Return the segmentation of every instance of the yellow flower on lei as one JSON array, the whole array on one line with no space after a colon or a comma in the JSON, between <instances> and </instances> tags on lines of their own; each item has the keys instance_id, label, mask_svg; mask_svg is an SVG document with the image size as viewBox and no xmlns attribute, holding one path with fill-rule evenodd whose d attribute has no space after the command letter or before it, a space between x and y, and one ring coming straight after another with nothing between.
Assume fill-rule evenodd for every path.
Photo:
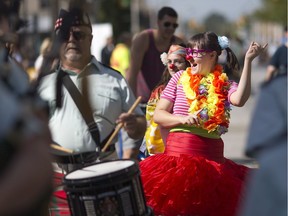
<instances>
[{"instance_id":1,"label":"yellow flower on lei","mask_svg":"<svg viewBox=\"0 0 288 216\"><path fill-rule=\"evenodd\" d=\"M200 119L200 126L204 129L208 130L208 132L216 131L220 135L228 131L231 107L227 97L229 88L230 88L230 83L226 74L222 72L222 66L216 64L214 71L205 76L199 75L192 75L190 67L186 69L181 76L179 82L182 84L185 95L190 106L188 112L192 114L202 109L198 115Z\"/></svg>"}]
</instances>

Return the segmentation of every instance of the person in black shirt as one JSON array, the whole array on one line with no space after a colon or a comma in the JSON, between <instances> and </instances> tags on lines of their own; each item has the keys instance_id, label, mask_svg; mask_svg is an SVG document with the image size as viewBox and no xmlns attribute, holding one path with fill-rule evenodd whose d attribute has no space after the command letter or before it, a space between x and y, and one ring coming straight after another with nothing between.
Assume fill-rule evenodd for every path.
<instances>
[{"instance_id":1,"label":"person in black shirt","mask_svg":"<svg viewBox=\"0 0 288 216\"><path fill-rule=\"evenodd\" d=\"M106 65L109 66L110 66L110 60L112 53L114 49L113 37L111 36L112 37L108 37L106 41L106 45L102 48L101 53L101 62Z\"/></svg>"},{"instance_id":2,"label":"person in black shirt","mask_svg":"<svg viewBox=\"0 0 288 216\"><path fill-rule=\"evenodd\" d=\"M269 81L270 80L275 76L283 74L287 74L287 64L288 40L288 36L287 25L284 30L285 32L283 40L284 40L282 45L279 46L275 52L270 60L269 64L267 67L265 81Z\"/></svg>"}]
</instances>

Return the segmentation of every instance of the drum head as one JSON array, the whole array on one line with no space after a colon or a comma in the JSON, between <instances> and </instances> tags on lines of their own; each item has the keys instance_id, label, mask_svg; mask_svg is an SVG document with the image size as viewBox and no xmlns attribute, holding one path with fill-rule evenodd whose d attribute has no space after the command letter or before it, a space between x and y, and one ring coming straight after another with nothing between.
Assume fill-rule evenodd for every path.
<instances>
[{"instance_id":1,"label":"drum head","mask_svg":"<svg viewBox=\"0 0 288 216\"><path fill-rule=\"evenodd\" d=\"M65 178L67 180L76 180L87 179L91 178L104 176L109 175L113 175L113 173L121 172L121 170L127 170L127 168L131 167L136 164L135 163L134 161L130 160L116 160L114 161L102 162L89 166L83 168L79 170L77 170L66 175Z\"/></svg>"}]
</instances>

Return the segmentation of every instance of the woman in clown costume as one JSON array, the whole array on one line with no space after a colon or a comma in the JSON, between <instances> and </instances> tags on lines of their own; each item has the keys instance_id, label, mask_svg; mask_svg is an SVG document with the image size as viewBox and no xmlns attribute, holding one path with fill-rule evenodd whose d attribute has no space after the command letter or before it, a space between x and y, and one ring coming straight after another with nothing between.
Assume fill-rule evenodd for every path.
<instances>
[{"instance_id":1,"label":"woman in clown costume","mask_svg":"<svg viewBox=\"0 0 288 216\"><path fill-rule=\"evenodd\" d=\"M231 106L243 106L249 98L251 90L251 69L253 59L259 55L267 45L262 46L255 42L251 43L245 56L245 60L241 77L239 84L229 80L222 68L217 62L219 56L224 48L227 52L227 61L232 70L239 70L239 65L236 57L229 47L229 39L224 36L220 37L211 31L194 35L188 42L186 59L192 64L186 70L177 72L171 79L162 93L154 114L154 121L163 127L170 129L166 142L165 153L151 156L140 162L141 175L147 204L153 208L155 215L173 216L177 215L194 216L232 216L236 214L238 205L241 198L242 189L248 168L237 164L223 156L223 142L220 136L228 131Z\"/></svg>"},{"instance_id":2,"label":"woman in clown costume","mask_svg":"<svg viewBox=\"0 0 288 216\"><path fill-rule=\"evenodd\" d=\"M147 125L147 129L145 135L144 142L145 140L145 145L149 155L160 153L164 153L165 145L166 130L161 129L158 124L154 123L153 117L157 102L159 101L162 92L173 75L177 72L181 70L185 70L190 65L186 58L186 50L182 43L181 45L171 45L167 54L165 51L160 57L163 64L166 66L160 81L156 87L153 90L147 103L146 113Z\"/></svg>"}]
</instances>

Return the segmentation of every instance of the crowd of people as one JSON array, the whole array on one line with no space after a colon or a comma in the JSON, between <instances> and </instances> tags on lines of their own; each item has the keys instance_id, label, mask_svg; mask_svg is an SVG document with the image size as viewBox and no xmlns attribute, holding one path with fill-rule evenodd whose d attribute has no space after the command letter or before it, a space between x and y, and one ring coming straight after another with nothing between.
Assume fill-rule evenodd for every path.
<instances>
[{"instance_id":1,"label":"crowd of people","mask_svg":"<svg viewBox=\"0 0 288 216\"><path fill-rule=\"evenodd\" d=\"M252 41L245 54L243 65L239 64L237 57L231 48L229 38L210 31L195 34L186 41L175 35L178 24L178 14L172 7L163 7L158 12L157 28L145 30L136 34L132 39L132 34L124 32L114 45L111 37L108 46L103 50L101 62L91 54L91 45L93 34L89 16L83 9L72 7L60 10L55 25L52 38L47 38L43 44L40 55L35 64L37 71L32 83L28 75L13 57L13 44L17 44L18 36L16 32L25 23L19 16L20 0L0 1L0 97L2 102L0 107L0 175L0 215L71 215L71 205L63 188L63 178L67 174L99 162L113 160L126 159L138 162L145 200L155 215L173 216L178 215L236 216L249 215L286 215L287 184L287 169L284 165L287 158L287 74L287 42L277 50L267 69L267 80L263 87L252 123L246 154L257 159L261 166L256 172L245 166L236 163L224 157L224 144L221 136L228 131L232 106L243 107L251 95L251 75L253 68L252 63L268 46ZM240 72L239 81L230 80L219 61L220 55L225 51L227 55L225 69ZM141 103L137 104L137 96L141 96ZM261 205L256 205L257 200L261 200ZM139 152L145 155L139 159Z\"/></svg>"},{"instance_id":2,"label":"crowd of people","mask_svg":"<svg viewBox=\"0 0 288 216\"><path fill-rule=\"evenodd\" d=\"M49 200L52 193L52 171L51 156L49 150L49 146L52 139L48 125L48 115L45 102L38 97L36 92L31 92L29 85L29 79L26 73L16 61L11 56L11 44L18 43L18 37L16 33L24 22L19 18L18 14L20 6L20 1L0 1L0 87L0 95L1 101L0 110L0 116L1 120L0 127L0 173L1 177L0 186L1 193L0 198L0 215L29 215L33 216L42 215L47 212Z\"/></svg>"}]
</instances>

